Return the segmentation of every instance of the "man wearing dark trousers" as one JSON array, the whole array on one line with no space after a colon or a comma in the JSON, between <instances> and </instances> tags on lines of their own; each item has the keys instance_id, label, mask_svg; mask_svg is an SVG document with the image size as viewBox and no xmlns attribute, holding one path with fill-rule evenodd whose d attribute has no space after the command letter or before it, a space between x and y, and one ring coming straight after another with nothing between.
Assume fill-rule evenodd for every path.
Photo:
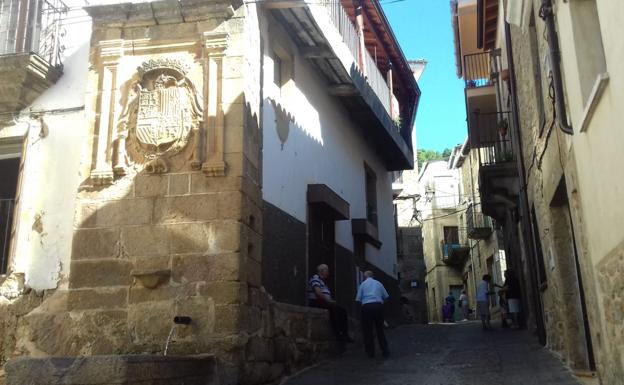
<instances>
[{"instance_id":1,"label":"man wearing dark trousers","mask_svg":"<svg viewBox=\"0 0 624 385\"><path fill-rule=\"evenodd\" d=\"M345 342L355 342L349 335L348 330L348 316L345 309L337 305L336 301L332 299L331 292L325 281L329 278L329 268L326 264L322 264L317 267L317 273L308 281L308 306L326 309L329 311L330 321L337 340Z\"/></svg>"},{"instance_id":2,"label":"man wearing dark trousers","mask_svg":"<svg viewBox=\"0 0 624 385\"><path fill-rule=\"evenodd\" d=\"M374 326L378 341L384 358L389 357L389 350L384 331L384 324L383 303L389 296L383 285L378 281L374 279L372 270L364 273L365 279L358 289L355 300L361 304L361 309L362 327L364 340L365 350L368 356L373 358L375 353L375 348L373 330Z\"/></svg>"}]
</instances>

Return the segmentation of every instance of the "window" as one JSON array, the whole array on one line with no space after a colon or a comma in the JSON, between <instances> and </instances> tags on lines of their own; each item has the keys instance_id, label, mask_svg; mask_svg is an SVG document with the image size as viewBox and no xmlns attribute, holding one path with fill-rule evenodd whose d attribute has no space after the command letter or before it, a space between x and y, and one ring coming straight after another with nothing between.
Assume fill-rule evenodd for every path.
<instances>
[{"instance_id":1,"label":"window","mask_svg":"<svg viewBox=\"0 0 624 385\"><path fill-rule=\"evenodd\" d=\"M273 58L273 79L274 83L279 89L283 97L283 90L294 77L294 70L292 57L287 51L275 43L273 49L272 60Z\"/></svg>"},{"instance_id":2,"label":"window","mask_svg":"<svg viewBox=\"0 0 624 385\"><path fill-rule=\"evenodd\" d=\"M445 226L444 228L443 226L444 239L444 243L447 244L459 244L459 238L458 227L456 226Z\"/></svg>"},{"instance_id":3,"label":"window","mask_svg":"<svg viewBox=\"0 0 624 385\"><path fill-rule=\"evenodd\" d=\"M13 232L13 223L17 185L19 173L20 161L20 157L12 157L3 159L1 151L0 154L0 179L3 183L0 183L0 274L7 274L10 252L10 245Z\"/></svg>"},{"instance_id":4,"label":"window","mask_svg":"<svg viewBox=\"0 0 624 385\"><path fill-rule=\"evenodd\" d=\"M376 175L371 168L365 165L365 183L366 205L366 217L369 222L377 227L377 208L376 179Z\"/></svg>"},{"instance_id":5,"label":"window","mask_svg":"<svg viewBox=\"0 0 624 385\"><path fill-rule=\"evenodd\" d=\"M590 97L594 86L602 74L606 73L606 62L605 58L599 19L595 0L588 0L578 1L570 1L570 11L576 56L579 75L579 79L584 106L588 103Z\"/></svg>"},{"instance_id":6,"label":"window","mask_svg":"<svg viewBox=\"0 0 624 385\"><path fill-rule=\"evenodd\" d=\"M273 57L274 83L279 87L283 86L282 75L282 61L280 57L275 53L274 52Z\"/></svg>"}]
</instances>

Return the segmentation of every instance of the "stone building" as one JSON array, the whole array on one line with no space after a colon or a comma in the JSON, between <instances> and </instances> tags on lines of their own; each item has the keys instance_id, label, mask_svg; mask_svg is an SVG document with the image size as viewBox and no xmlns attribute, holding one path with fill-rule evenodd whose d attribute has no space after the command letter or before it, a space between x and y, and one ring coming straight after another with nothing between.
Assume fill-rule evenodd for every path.
<instances>
[{"instance_id":1,"label":"stone building","mask_svg":"<svg viewBox=\"0 0 624 385\"><path fill-rule=\"evenodd\" d=\"M417 209L421 218L422 226L423 251L426 269L425 280L425 287L427 291L427 311L429 321L433 322L442 321L442 308L445 298L451 290L458 297L463 287L462 278L460 272L449 264L449 258L454 252L459 243L460 233L457 214L460 203L460 198L462 191L460 176L458 170L447 168L447 161L430 161L424 164L418 178L418 183L420 199L417 203Z\"/></svg>"},{"instance_id":2,"label":"stone building","mask_svg":"<svg viewBox=\"0 0 624 385\"><path fill-rule=\"evenodd\" d=\"M618 157L617 123L623 100L622 76L617 70L622 60L622 43L616 36L621 35L624 4L617 1L595 1L531 0L517 1L475 0L454 2L451 7L455 31L458 75L465 80L470 148L478 149L481 209L502 226L507 252L507 262L522 278L524 315L529 327L537 332L540 341L554 351L578 376L597 376L602 384L619 384L624 375L621 292L624 239L619 227L624 209L618 200L622 182L614 176L623 165L622 157Z\"/></svg>"},{"instance_id":3,"label":"stone building","mask_svg":"<svg viewBox=\"0 0 624 385\"><path fill-rule=\"evenodd\" d=\"M463 194L460 200L461 204L457 214L457 219L460 232L459 246L453 252L454 258L449 260L455 268L460 270L464 289L468 297L470 310L476 310L476 287L486 273L492 277L492 290L498 292L496 285L502 286L504 282L504 272L506 268L506 251L499 226L489 217L482 213L479 194L479 171L478 150L470 149L468 138L464 143L454 148L448 163L448 167L458 169L460 173ZM491 296L490 311L494 319L498 318L500 311L498 296ZM474 318L478 318L475 313Z\"/></svg>"},{"instance_id":4,"label":"stone building","mask_svg":"<svg viewBox=\"0 0 624 385\"><path fill-rule=\"evenodd\" d=\"M403 321L423 323L427 323L426 289L424 283L426 270L423 251L421 224L417 215L417 203L420 198L418 184L418 177L419 173L416 152L417 147L416 136L416 126L412 137L412 147L414 151L414 169L395 172L392 189L395 196L395 214L397 226L398 270L399 285L403 310ZM423 59L409 61L415 80L418 82L426 67L427 62Z\"/></svg>"},{"instance_id":5,"label":"stone building","mask_svg":"<svg viewBox=\"0 0 624 385\"><path fill-rule=\"evenodd\" d=\"M391 171L413 168L412 129L420 91L378 2L215 1L93 2L82 11L82 3L56 3L54 8L38 9L36 0L3 1L0 30L8 30L12 44L1 47L0 76L0 92L0 170L2 182L2 277L0 283L0 364L6 364L8 384L53 383L53 378L74 378L74 383L85 383L90 367L111 367L100 374L131 382L154 383L184 374L190 380L228 384L269 383L330 353L332 344L325 311L304 307L306 281L318 263L329 263L333 273L331 283L339 303L351 309L361 270L374 269L398 303L397 266ZM185 370L160 356L165 350L178 358ZM31 9L25 20L17 5Z\"/></svg>"},{"instance_id":6,"label":"stone building","mask_svg":"<svg viewBox=\"0 0 624 385\"><path fill-rule=\"evenodd\" d=\"M451 291L457 300L463 290L469 297L469 307L474 311L476 307L476 287L484 274L491 274L494 284L503 285L503 273L506 267L505 250L490 218L483 214L480 209L478 171L479 167L476 150L471 150L467 139L464 144L454 147L449 160L426 163L419 178L419 183L422 200L417 207L422 219L423 247L425 256L426 272L426 281L429 321L434 322L442 321L442 307L445 303L445 299ZM496 297L492 297L491 310L493 317L497 317L500 310ZM463 319L461 312L456 307L454 317L456 321Z\"/></svg>"}]
</instances>

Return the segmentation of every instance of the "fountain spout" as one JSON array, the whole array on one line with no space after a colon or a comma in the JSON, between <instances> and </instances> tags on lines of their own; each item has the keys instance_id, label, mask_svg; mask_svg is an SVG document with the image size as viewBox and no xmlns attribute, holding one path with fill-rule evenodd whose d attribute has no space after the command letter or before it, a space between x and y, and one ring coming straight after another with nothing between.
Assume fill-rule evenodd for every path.
<instances>
[{"instance_id":1,"label":"fountain spout","mask_svg":"<svg viewBox=\"0 0 624 385\"><path fill-rule=\"evenodd\" d=\"M175 330L178 325L189 325L191 322L191 317L187 316L174 316L173 323L166 341L165 348L163 354L163 356L167 356L168 348Z\"/></svg>"}]
</instances>

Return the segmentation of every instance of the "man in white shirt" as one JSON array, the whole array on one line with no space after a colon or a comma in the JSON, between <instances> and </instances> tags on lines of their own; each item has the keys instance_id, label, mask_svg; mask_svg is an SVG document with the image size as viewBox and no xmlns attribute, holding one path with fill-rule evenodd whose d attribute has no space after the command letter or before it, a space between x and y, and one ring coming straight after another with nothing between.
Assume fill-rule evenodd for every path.
<instances>
[{"instance_id":1,"label":"man in white shirt","mask_svg":"<svg viewBox=\"0 0 624 385\"><path fill-rule=\"evenodd\" d=\"M367 271L363 274L366 278L359 286L355 300L361 304L361 313L364 342L366 354L373 359L375 348L373 330L373 324L375 327L377 337L384 359L389 356L388 344L385 337L384 328L384 324L383 303L389 296L383 285L378 281L374 279L372 271Z\"/></svg>"},{"instance_id":2,"label":"man in white shirt","mask_svg":"<svg viewBox=\"0 0 624 385\"><path fill-rule=\"evenodd\" d=\"M490 295L495 293L490 291L490 287L491 277L489 274L485 274L482 278L482 281L478 284L476 296L477 308L478 313L480 316L482 323L483 330L491 330L490 320L489 301Z\"/></svg>"}]
</instances>

